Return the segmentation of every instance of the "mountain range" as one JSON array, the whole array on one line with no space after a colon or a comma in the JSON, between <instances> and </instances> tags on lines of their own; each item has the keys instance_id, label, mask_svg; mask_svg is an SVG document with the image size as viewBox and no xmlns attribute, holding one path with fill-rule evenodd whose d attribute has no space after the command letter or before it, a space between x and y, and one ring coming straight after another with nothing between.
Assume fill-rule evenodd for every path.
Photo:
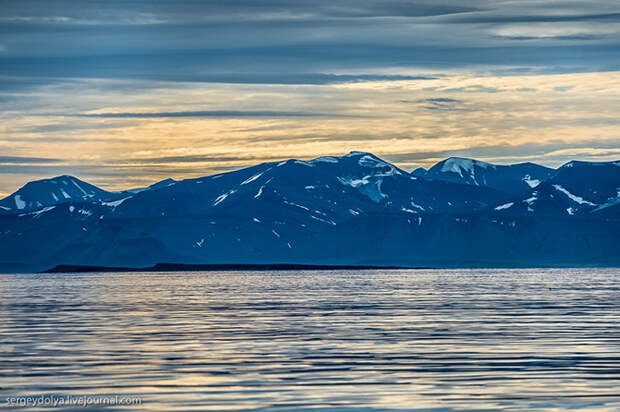
<instances>
[{"instance_id":1,"label":"mountain range","mask_svg":"<svg viewBox=\"0 0 620 412\"><path fill-rule=\"evenodd\" d=\"M471 159L453 157L440 162L427 170L419 168L409 173L370 153L352 152L342 157L321 157L308 161L294 159L262 164L230 172L179 181L168 179L150 186L118 192L106 191L69 175L30 182L0 202L0 272L28 272L45 270L57 265L144 267L162 262L194 264L298 264L433 267L616 266L620 263L620 162L590 162L572 161L555 170L531 163L496 165Z\"/></svg>"}]
</instances>

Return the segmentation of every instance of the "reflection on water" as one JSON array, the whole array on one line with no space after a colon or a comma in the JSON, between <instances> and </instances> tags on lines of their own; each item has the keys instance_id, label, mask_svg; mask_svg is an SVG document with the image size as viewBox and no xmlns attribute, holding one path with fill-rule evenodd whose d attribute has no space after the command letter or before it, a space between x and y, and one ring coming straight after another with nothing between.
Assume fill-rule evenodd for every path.
<instances>
[{"instance_id":1,"label":"reflection on water","mask_svg":"<svg viewBox=\"0 0 620 412\"><path fill-rule=\"evenodd\" d=\"M227 409L294 410L319 406L331 410L472 410L561 410L569 408L612 411L620 409L620 271L616 269L578 269L531 270L464 270L301 272L155 273L0 275L0 405L6 406L5 397L19 394L90 395L134 395L144 398L140 409L221 410Z\"/></svg>"}]
</instances>

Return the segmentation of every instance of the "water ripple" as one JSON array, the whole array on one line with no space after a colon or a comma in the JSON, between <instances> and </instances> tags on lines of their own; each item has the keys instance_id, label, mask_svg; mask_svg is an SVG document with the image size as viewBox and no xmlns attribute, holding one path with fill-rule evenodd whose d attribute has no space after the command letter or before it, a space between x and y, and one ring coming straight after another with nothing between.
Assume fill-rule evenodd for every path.
<instances>
[{"instance_id":1,"label":"water ripple","mask_svg":"<svg viewBox=\"0 0 620 412\"><path fill-rule=\"evenodd\" d=\"M463 270L300 272L144 273L9 275L0 276L0 319L0 401L11 395L135 395L144 399L139 409L172 410L296 410L319 407L333 411L438 410L542 410L581 409L603 411L620 410L620 280L618 269Z\"/></svg>"}]
</instances>

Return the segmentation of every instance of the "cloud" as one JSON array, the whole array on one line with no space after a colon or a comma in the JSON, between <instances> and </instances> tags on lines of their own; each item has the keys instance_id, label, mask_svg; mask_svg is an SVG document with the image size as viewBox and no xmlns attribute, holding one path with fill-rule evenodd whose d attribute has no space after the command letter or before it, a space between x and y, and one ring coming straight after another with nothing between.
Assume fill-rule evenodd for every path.
<instances>
[{"instance_id":1,"label":"cloud","mask_svg":"<svg viewBox=\"0 0 620 412\"><path fill-rule=\"evenodd\" d=\"M75 79L91 78L266 84L330 84L342 82L379 80L382 74L392 80L405 75L411 80L420 73L438 70L489 70L516 66L539 72L553 70L557 72L607 70L620 67L618 43L620 10L612 1L560 1L548 2L471 0L465 7L462 1L348 0L338 2L319 0L308 3L290 0L205 2L179 2L171 0L121 2L117 0L81 3L79 8L69 1L20 0L3 2L3 15L0 19L0 35L6 49L0 56L0 75L22 78ZM0 83L0 89L17 86Z\"/></svg>"},{"instance_id":2,"label":"cloud","mask_svg":"<svg viewBox=\"0 0 620 412\"><path fill-rule=\"evenodd\" d=\"M559 140L554 142L529 143L518 146L518 152L515 152L515 146L507 144L483 146L477 146L465 149L434 151L411 152L385 156L386 160L398 163L402 165L413 165L408 168L423 164L427 166L431 165L438 161L451 156L463 157L489 161L498 164L511 164L531 161L555 167L565 163L573 158L578 158L594 160L601 158L611 160L620 157L620 149L617 145L618 141L606 144L591 140L581 143L573 144Z\"/></svg>"},{"instance_id":3,"label":"cloud","mask_svg":"<svg viewBox=\"0 0 620 412\"><path fill-rule=\"evenodd\" d=\"M0 166L11 164L39 164L52 163L56 163L60 161L59 159L51 158L30 157L14 156L0 156Z\"/></svg>"},{"instance_id":4,"label":"cloud","mask_svg":"<svg viewBox=\"0 0 620 412\"><path fill-rule=\"evenodd\" d=\"M449 17L449 21L463 23L493 23L497 24L504 23L533 23L580 22L604 22L615 23L620 22L620 13L616 12L604 13L590 13L584 10L579 13L562 12L561 10L547 11L546 14L538 13L527 14L518 12L510 13L501 13L501 7L499 11L491 12L470 13L452 16ZM537 8L535 4L523 2L523 7L532 7ZM593 3L593 8L605 7L600 3Z\"/></svg>"},{"instance_id":5,"label":"cloud","mask_svg":"<svg viewBox=\"0 0 620 412\"><path fill-rule=\"evenodd\" d=\"M90 130L95 130L126 127L135 124L131 122L113 122L115 123L81 124L70 123L66 122L51 123L49 124L27 126L19 129L19 132L24 133L29 133L44 134L52 132L83 131ZM59 137L57 141L64 141L75 140L75 138Z\"/></svg>"},{"instance_id":6,"label":"cloud","mask_svg":"<svg viewBox=\"0 0 620 412\"><path fill-rule=\"evenodd\" d=\"M421 102L440 103L457 103L461 102L461 100L450 98L445 98L441 97L443 98L430 98L419 100Z\"/></svg>"},{"instance_id":7,"label":"cloud","mask_svg":"<svg viewBox=\"0 0 620 412\"><path fill-rule=\"evenodd\" d=\"M76 7L73 0L8 0L1 3L0 36L5 50L0 53L0 154L15 161L0 165L0 191L7 192L24 179L66 173L91 177L96 183L121 188L166 177L184 178L285 157L308 158L363 149L401 161L402 165L429 164L451 154L507 161L534 160L554 165L574 152L576 157L609 156L618 143L618 96L620 92L620 7L607 0L556 0L545 2L518 0L417 0L319 0L311 2L288 0L246 0L177 2L172 0L86 1ZM59 159L59 162L25 161L29 158Z\"/></svg>"},{"instance_id":8,"label":"cloud","mask_svg":"<svg viewBox=\"0 0 620 412\"><path fill-rule=\"evenodd\" d=\"M488 93L495 93L499 92L499 89L491 87L487 87L480 85L472 85L467 87L455 88L448 88L439 90L446 93L481 93L479 92Z\"/></svg>"},{"instance_id":9,"label":"cloud","mask_svg":"<svg viewBox=\"0 0 620 412\"><path fill-rule=\"evenodd\" d=\"M344 115L338 114L315 113L307 112L293 112L263 111L259 110L249 111L221 110L214 110L210 111L190 111L168 112L141 112L123 112L101 113L71 114L65 114L62 116L73 117L98 118L140 118L144 119L163 118L239 118L248 117L255 118L296 117L339 117Z\"/></svg>"},{"instance_id":10,"label":"cloud","mask_svg":"<svg viewBox=\"0 0 620 412\"><path fill-rule=\"evenodd\" d=\"M444 97L432 97L434 98L429 98L414 100L401 100L398 102L405 103L412 103L416 104L420 107L427 110L440 111L456 111L473 110L471 107L467 108L464 100L457 99ZM459 91L464 92L469 89L459 89Z\"/></svg>"},{"instance_id":11,"label":"cloud","mask_svg":"<svg viewBox=\"0 0 620 412\"><path fill-rule=\"evenodd\" d=\"M113 160L109 163L129 164L133 163L142 164L164 164L169 163L173 164L180 163L213 163L236 162L245 162L245 164L251 164L247 162L259 161L263 162L267 160L277 160L277 158L270 159L266 159L263 157L258 158L250 156L241 156L223 155L219 156L197 155L187 155L185 156L168 156L144 158L137 158Z\"/></svg>"}]
</instances>

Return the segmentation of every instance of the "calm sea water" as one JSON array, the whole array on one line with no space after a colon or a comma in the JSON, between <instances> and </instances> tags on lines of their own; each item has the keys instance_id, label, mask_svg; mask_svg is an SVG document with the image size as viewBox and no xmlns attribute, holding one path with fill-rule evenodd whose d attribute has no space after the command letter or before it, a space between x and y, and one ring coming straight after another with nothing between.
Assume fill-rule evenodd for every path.
<instances>
[{"instance_id":1,"label":"calm sea water","mask_svg":"<svg viewBox=\"0 0 620 412\"><path fill-rule=\"evenodd\" d=\"M526 270L418 270L404 271L157 273L0 275L0 407L6 407L6 397L21 395L89 396L122 395L141 397L143 404L129 409L176 410L293 410L316 408L339 411L420 410L620 410L620 269L530 269Z\"/></svg>"}]
</instances>

